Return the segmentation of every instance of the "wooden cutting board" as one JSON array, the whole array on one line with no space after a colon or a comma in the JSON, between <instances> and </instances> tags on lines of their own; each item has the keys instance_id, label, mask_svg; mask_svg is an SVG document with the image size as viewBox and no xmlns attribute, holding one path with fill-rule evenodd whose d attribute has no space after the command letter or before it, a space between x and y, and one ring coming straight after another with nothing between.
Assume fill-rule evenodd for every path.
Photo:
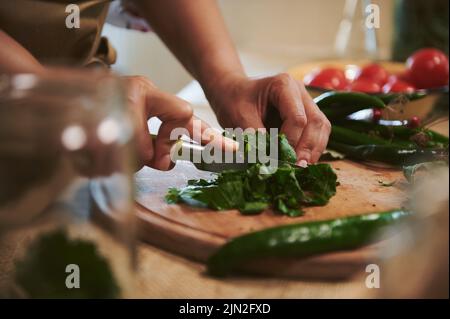
<instances>
[{"instance_id":1,"label":"wooden cutting board","mask_svg":"<svg viewBox=\"0 0 450 319\"><path fill-rule=\"evenodd\" d=\"M378 168L370 167L345 160L330 162L338 177L340 184L337 189L337 193L326 206L306 208L305 216L293 218L276 214L269 210L259 215L245 216L234 210L217 212L212 210L179 205L168 204L163 200L168 188L185 186L188 179L207 178L211 177L210 173L197 170L190 162L178 162L173 170L166 172L145 168L136 174L136 207L139 224L140 236L144 241L177 254L202 262L206 261L208 257L229 239L249 232L279 225L334 218L381 211L401 207L405 199L405 179L400 171L387 168ZM376 259L380 244L353 251L340 252L302 259L290 258L255 261L244 266L242 270L265 275L288 276L327 279L343 278L364 270L367 264ZM381 186L380 182L397 182L391 187Z\"/></svg>"}]
</instances>

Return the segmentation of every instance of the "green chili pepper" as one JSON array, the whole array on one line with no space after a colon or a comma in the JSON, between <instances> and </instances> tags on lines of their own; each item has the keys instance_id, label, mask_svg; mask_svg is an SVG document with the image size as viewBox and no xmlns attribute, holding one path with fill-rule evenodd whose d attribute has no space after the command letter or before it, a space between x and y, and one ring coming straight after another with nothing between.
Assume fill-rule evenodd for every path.
<instances>
[{"instance_id":1,"label":"green chili pepper","mask_svg":"<svg viewBox=\"0 0 450 319\"><path fill-rule=\"evenodd\" d=\"M215 276L224 276L244 262L265 257L305 257L329 252L352 249L368 244L381 229L409 215L405 210L392 210L391 211L355 216L323 221L308 222L281 226L258 231L235 238L220 248L208 261L208 272Z\"/></svg>"},{"instance_id":2,"label":"green chili pepper","mask_svg":"<svg viewBox=\"0 0 450 319\"><path fill-rule=\"evenodd\" d=\"M330 140L351 145L367 145L371 144L380 145L390 145L392 143L380 137L367 135L369 134L362 133L336 125L332 125L331 135L330 136Z\"/></svg>"},{"instance_id":3,"label":"green chili pepper","mask_svg":"<svg viewBox=\"0 0 450 319\"><path fill-rule=\"evenodd\" d=\"M331 91L322 94L313 99L314 101L329 120L333 122L338 119L343 119L351 114L364 109L379 108L381 109L386 108L384 102L376 96L358 92L343 92ZM273 108L268 108L264 123L265 127L278 128L283 124L279 113L277 109L272 107Z\"/></svg>"},{"instance_id":4,"label":"green chili pepper","mask_svg":"<svg viewBox=\"0 0 450 319\"><path fill-rule=\"evenodd\" d=\"M322 94L314 99L314 101L328 118L332 121L339 118L344 118L351 114L364 109L374 108L378 108L382 109L386 107L382 100L375 96L357 92L337 92L333 91Z\"/></svg>"},{"instance_id":5,"label":"green chili pepper","mask_svg":"<svg viewBox=\"0 0 450 319\"><path fill-rule=\"evenodd\" d=\"M428 93L418 91L420 92L404 93L391 93L379 94L375 95L380 99L387 105L397 100L400 101L400 100L411 101L417 100L423 98L428 95L426 94Z\"/></svg>"},{"instance_id":6,"label":"green chili pepper","mask_svg":"<svg viewBox=\"0 0 450 319\"><path fill-rule=\"evenodd\" d=\"M441 160L448 161L448 148L429 149L425 148L406 148L395 145L376 145L372 144L366 145L351 145L336 141L330 140L327 147L344 154L348 157L353 159L366 161L366 160L382 162L398 166L409 165L422 162Z\"/></svg>"},{"instance_id":7,"label":"green chili pepper","mask_svg":"<svg viewBox=\"0 0 450 319\"><path fill-rule=\"evenodd\" d=\"M388 139L397 138L408 140L413 136L419 133L424 133L428 135L433 142L445 144L449 144L449 138L432 130L424 128L411 128L405 125L384 125L376 123L366 121L354 120L349 120L344 119L335 123L338 125L355 131L368 133L373 132L383 137Z\"/></svg>"},{"instance_id":8,"label":"green chili pepper","mask_svg":"<svg viewBox=\"0 0 450 319\"><path fill-rule=\"evenodd\" d=\"M438 143L447 144L448 146L449 142L449 137L443 135L439 133L429 129L422 129L423 133L424 132L431 137L432 141Z\"/></svg>"},{"instance_id":9,"label":"green chili pepper","mask_svg":"<svg viewBox=\"0 0 450 319\"><path fill-rule=\"evenodd\" d=\"M383 125L371 122L355 120L344 120L346 119L336 122L341 127L358 132L366 133L370 136L380 137L389 140L392 144L401 145L405 147L441 147L448 146L449 142L449 138L434 131L423 128L410 128L405 125L391 126L393 125Z\"/></svg>"}]
</instances>

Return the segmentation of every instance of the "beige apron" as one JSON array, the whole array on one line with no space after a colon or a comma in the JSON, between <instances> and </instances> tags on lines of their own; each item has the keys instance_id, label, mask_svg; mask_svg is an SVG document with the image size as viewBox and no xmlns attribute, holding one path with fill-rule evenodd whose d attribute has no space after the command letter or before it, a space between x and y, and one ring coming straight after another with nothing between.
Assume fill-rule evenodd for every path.
<instances>
[{"instance_id":1,"label":"beige apron","mask_svg":"<svg viewBox=\"0 0 450 319\"><path fill-rule=\"evenodd\" d=\"M111 47L106 38L100 36L111 0L3 0L0 3L0 28L31 52L41 63L49 65L68 65L75 66L99 64L109 65L114 63L116 57L115 50ZM66 7L70 4L75 4L79 6L80 12L80 28L67 28L66 19L70 12L66 12Z\"/></svg>"}]
</instances>

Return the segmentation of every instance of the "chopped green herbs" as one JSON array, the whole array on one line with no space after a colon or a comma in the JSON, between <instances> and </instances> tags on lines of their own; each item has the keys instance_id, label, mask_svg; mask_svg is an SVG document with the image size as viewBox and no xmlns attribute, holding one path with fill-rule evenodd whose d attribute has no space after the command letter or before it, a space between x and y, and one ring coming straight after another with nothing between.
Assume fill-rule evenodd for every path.
<instances>
[{"instance_id":1,"label":"chopped green herbs","mask_svg":"<svg viewBox=\"0 0 450 319\"><path fill-rule=\"evenodd\" d=\"M211 181L202 180L189 180L187 186L181 189L171 188L166 196L167 202L172 203L183 202L190 205L211 208L217 210L238 209L244 214L256 214L266 209L271 204L278 212L293 217L303 214L300 206L325 205L336 192L336 176L329 164L321 164L311 165L305 168L294 167L287 164L280 167L272 174L260 174L261 164L255 164L243 171L224 171Z\"/></svg>"},{"instance_id":2,"label":"chopped green herbs","mask_svg":"<svg viewBox=\"0 0 450 319\"><path fill-rule=\"evenodd\" d=\"M170 203L182 202L191 205L211 208L217 210L238 209L243 214L257 214L271 206L278 212L293 217L302 215L301 206L325 205L336 192L336 182L337 178L330 165L326 164L311 165L305 168L290 165L286 162L295 162L296 158L294 151L283 135L279 135L279 158L285 161L276 170L269 172L266 165L258 163L250 165L246 170L233 170L225 171L217 175L215 179L208 181L203 179L197 180L189 180L187 186L181 189L170 188L165 200Z\"/></svg>"},{"instance_id":3,"label":"chopped green herbs","mask_svg":"<svg viewBox=\"0 0 450 319\"><path fill-rule=\"evenodd\" d=\"M297 157L294 149L293 149L284 135L279 135L279 160L290 163L295 163L297 159Z\"/></svg>"}]
</instances>

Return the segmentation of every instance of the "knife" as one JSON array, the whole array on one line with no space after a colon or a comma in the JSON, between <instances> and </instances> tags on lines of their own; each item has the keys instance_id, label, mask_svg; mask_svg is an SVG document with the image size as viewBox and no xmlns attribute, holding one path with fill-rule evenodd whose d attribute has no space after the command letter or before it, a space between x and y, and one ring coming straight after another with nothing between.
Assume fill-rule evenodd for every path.
<instances>
[{"instance_id":1,"label":"knife","mask_svg":"<svg viewBox=\"0 0 450 319\"><path fill-rule=\"evenodd\" d=\"M214 172L218 173L227 170L246 170L253 163L249 163L243 152L227 152L223 151L220 159L219 157L217 162L215 158L208 154L210 150L199 144L194 142L179 139L172 147L170 153L172 161L185 160L192 162L196 168L200 170ZM273 158L269 158L269 163L273 163L275 161L278 167L287 164L291 165L292 167L301 168L300 166L284 161ZM204 158L209 156L211 161L204 161Z\"/></svg>"}]
</instances>

